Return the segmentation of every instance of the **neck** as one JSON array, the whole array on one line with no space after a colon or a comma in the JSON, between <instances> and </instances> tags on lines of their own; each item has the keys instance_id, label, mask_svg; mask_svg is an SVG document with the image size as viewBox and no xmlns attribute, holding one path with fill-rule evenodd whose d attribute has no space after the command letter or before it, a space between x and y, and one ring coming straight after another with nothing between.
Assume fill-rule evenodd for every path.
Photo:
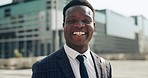
<instances>
[{"instance_id":1,"label":"neck","mask_svg":"<svg viewBox=\"0 0 148 78\"><path fill-rule=\"evenodd\" d=\"M66 45L73 49L77 51L82 54L88 50L88 45L86 45L76 46Z\"/></svg>"}]
</instances>

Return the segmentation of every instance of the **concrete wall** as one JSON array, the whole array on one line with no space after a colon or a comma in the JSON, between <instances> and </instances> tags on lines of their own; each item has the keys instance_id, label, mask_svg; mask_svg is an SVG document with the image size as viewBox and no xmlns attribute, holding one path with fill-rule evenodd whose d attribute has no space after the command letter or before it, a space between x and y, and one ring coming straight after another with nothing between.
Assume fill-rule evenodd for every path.
<instances>
[{"instance_id":1,"label":"concrete wall","mask_svg":"<svg viewBox=\"0 0 148 78\"><path fill-rule=\"evenodd\" d=\"M37 57L23 58L14 58L4 59L0 59L0 69L18 69L31 68L33 64L34 63L38 60L39 60L45 57L46 56L40 56L42 57Z\"/></svg>"}]
</instances>

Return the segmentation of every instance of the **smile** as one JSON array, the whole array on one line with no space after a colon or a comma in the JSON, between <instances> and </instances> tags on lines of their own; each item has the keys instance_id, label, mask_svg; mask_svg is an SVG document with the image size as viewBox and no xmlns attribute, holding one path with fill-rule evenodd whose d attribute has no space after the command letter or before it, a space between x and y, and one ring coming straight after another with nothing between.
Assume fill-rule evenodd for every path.
<instances>
[{"instance_id":1,"label":"smile","mask_svg":"<svg viewBox=\"0 0 148 78\"><path fill-rule=\"evenodd\" d=\"M85 35L85 32L73 32L74 35L79 35L77 36Z\"/></svg>"}]
</instances>

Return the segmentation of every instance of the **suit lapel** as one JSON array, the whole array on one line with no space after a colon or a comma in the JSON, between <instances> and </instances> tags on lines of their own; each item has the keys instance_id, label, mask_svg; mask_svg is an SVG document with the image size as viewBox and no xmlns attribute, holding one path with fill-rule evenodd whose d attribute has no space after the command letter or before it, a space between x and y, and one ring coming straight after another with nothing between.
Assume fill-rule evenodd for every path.
<instances>
[{"instance_id":1,"label":"suit lapel","mask_svg":"<svg viewBox=\"0 0 148 78\"><path fill-rule=\"evenodd\" d=\"M75 78L74 74L69 61L64 49L63 47L59 52L60 53L57 53L58 58L59 56L59 61L58 62L60 67L66 78Z\"/></svg>"},{"instance_id":2,"label":"suit lapel","mask_svg":"<svg viewBox=\"0 0 148 78\"><path fill-rule=\"evenodd\" d=\"M91 51L92 58L94 63L96 67L97 75L98 73L98 78L103 78L101 76L102 72L101 68L102 70L101 61L101 60L99 56L92 52Z\"/></svg>"}]
</instances>

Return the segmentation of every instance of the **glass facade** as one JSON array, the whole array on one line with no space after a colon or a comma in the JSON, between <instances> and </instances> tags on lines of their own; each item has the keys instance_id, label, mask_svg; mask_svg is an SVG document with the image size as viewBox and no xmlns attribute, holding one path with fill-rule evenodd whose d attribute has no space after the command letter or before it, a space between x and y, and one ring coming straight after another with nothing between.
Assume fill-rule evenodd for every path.
<instances>
[{"instance_id":1,"label":"glass facade","mask_svg":"<svg viewBox=\"0 0 148 78\"><path fill-rule=\"evenodd\" d=\"M52 26L51 19L52 21L51 16L52 14L51 9L53 9L57 7L56 5L55 7L56 0L31 0L29 1L25 0L20 2L16 0L14 3L9 4L1 6L0 7L0 58L9 58L16 57L15 51L16 52L17 52L23 56L24 57L39 56L43 56L49 54L55 50L53 43L54 45L53 39L56 40L53 38L52 38L54 34L54 31L51 30L51 24ZM62 3L60 2L64 3L66 1L60 0L57 2ZM58 7L60 9L62 8L59 6L64 6L61 3ZM60 39L60 44L63 40ZM62 34L61 32L60 34Z\"/></svg>"}]
</instances>

